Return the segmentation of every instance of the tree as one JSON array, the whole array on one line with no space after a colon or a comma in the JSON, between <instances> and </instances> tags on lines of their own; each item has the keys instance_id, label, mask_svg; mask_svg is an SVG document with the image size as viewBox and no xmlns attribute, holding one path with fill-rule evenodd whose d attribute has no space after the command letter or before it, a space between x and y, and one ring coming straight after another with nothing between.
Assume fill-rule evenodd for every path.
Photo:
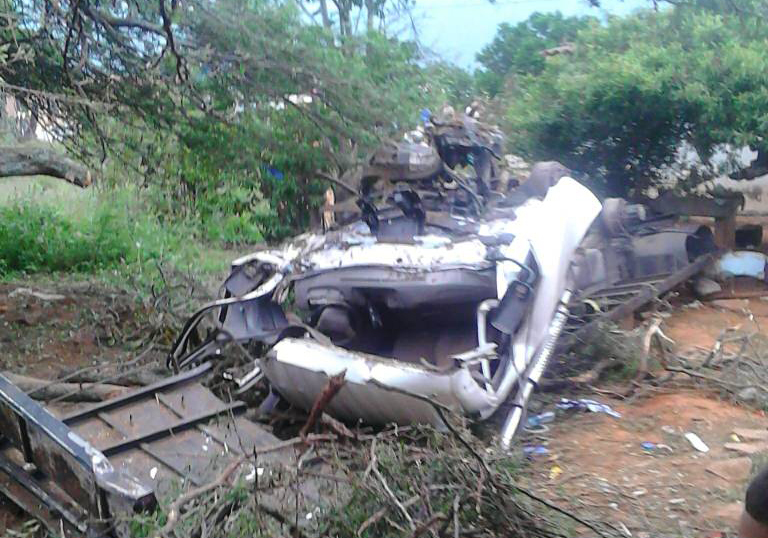
<instances>
[{"instance_id":1,"label":"tree","mask_svg":"<svg viewBox=\"0 0 768 538\"><path fill-rule=\"evenodd\" d=\"M737 12L721 9L715 0L700 4L692 1L665 10L647 11L584 30L577 37L573 55L551 59L540 73L519 78L504 99L507 104L506 127L519 151L535 158L560 160L570 167L584 172L607 195L624 195L639 192L658 181L660 170L674 163L682 142L690 143L705 162L726 145L739 148L749 144L765 156L768 144L764 136L768 123L768 58L763 54L768 28L750 11ZM766 4L756 0L749 9Z\"/></svg>"},{"instance_id":2,"label":"tree","mask_svg":"<svg viewBox=\"0 0 768 538\"><path fill-rule=\"evenodd\" d=\"M395 18L402 13L409 13L416 0L297 0L304 13L313 21L320 17L319 22L328 32L337 33L341 40L361 33L360 21L365 14L365 32L370 33L382 28L386 25L389 18ZM310 10L315 7L315 11Z\"/></svg>"},{"instance_id":3,"label":"tree","mask_svg":"<svg viewBox=\"0 0 768 538\"><path fill-rule=\"evenodd\" d=\"M493 41L477 54L477 60L483 67L478 73L479 86L492 96L500 92L506 78L513 75L539 74L544 69L546 61L543 51L575 40L579 32L598 24L598 19L589 16L575 17L564 17L560 12L550 13L535 12L526 20L513 26L507 23L500 24Z\"/></svg>"},{"instance_id":4,"label":"tree","mask_svg":"<svg viewBox=\"0 0 768 538\"><path fill-rule=\"evenodd\" d=\"M109 4L94 0L1 0L5 17L0 17L0 36L6 44L6 60L0 67L4 87L28 108L35 107L61 142L78 155L108 163L119 159L141 177L141 185L160 188L159 199L169 211L201 218L207 231L225 219L269 218L261 226L275 236L291 232L307 224L311 208L329 180L337 179L379 140L417 122L419 109L444 95L427 84L425 65L416 45L368 28L410 2L405 0L342 0L320 3L322 23L312 23L313 12L302 14L298 0L190 0L182 4L172 0L135 0ZM369 14L365 32L358 32L350 17Z\"/></svg>"}]
</instances>

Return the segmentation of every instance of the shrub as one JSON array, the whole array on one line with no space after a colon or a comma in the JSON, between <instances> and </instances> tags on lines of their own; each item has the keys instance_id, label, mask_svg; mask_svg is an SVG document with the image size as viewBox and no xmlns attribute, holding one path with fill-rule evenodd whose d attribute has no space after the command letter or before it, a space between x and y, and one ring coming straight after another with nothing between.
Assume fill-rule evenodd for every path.
<instances>
[{"instance_id":1,"label":"shrub","mask_svg":"<svg viewBox=\"0 0 768 538\"><path fill-rule=\"evenodd\" d=\"M125 210L125 206L114 201L98 203L84 219L66 216L57 208L28 201L16 201L0 207L0 277L14 273L59 272L92 272L102 269L114 267L126 262L142 261L157 255L156 245L142 244L141 239L150 234L140 233L145 224Z\"/></svg>"}]
</instances>

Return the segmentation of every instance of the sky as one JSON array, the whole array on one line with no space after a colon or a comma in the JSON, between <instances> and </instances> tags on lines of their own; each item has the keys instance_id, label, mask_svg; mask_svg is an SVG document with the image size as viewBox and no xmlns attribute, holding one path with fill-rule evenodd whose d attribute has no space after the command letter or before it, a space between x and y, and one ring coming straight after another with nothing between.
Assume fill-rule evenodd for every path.
<instances>
[{"instance_id":1,"label":"sky","mask_svg":"<svg viewBox=\"0 0 768 538\"><path fill-rule=\"evenodd\" d=\"M591 14L599 17L603 13L624 15L640 7L649 7L649 0L601 0L602 6L600 10L590 7L585 0L496 0L495 5L486 0L416 0L415 23L420 33L419 37L422 44L443 58L464 67L474 67L475 54L493 39L498 25L504 22L515 24L523 20L536 11L545 12L560 11L565 15L580 15Z\"/></svg>"}]
</instances>

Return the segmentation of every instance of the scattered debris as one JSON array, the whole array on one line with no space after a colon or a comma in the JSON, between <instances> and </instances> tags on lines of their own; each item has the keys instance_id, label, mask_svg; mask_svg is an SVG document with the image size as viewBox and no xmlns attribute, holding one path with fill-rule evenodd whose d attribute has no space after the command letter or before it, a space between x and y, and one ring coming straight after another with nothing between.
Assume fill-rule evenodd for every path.
<instances>
[{"instance_id":1,"label":"scattered debris","mask_svg":"<svg viewBox=\"0 0 768 538\"><path fill-rule=\"evenodd\" d=\"M557 405L558 408L564 410L584 410L596 413L604 413L616 418L621 418L621 414L613 410L610 406L596 401L587 399L571 400L564 398L563 397Z\"/></svg>"},{"instance_id":2,"label":"scattered debris","mask_svg":"<svg viewBox=\"0 0 768 538\"><path fill-rule=\"evenodd\" d=\"M709 452L709 447L703 442L699 436L691 432L687 432L684 436L689 442L694 449L700 452L705 453Z\"/></svg>"},{"instance_id":3,"label":"scattered debris","mask_svg":"<svg viewBox=\"0 0 768 538\"><path fill-rule=\"evenodd\" d=\"M765 280L766 276L766 265L768 258L765 254L759 252L749 251L732 251L722 255L713 267L714 274L721 278L732 278L738 276L746 276L755 278L759 280Z\"/></svg>"},{"instance_id":4,"label":"scattered debris","mask_svg":"<svg viewBox=\"0 0 768 538\"><path fill-rule=\"evenodd\" d=\"M722 291L722 286L715 281L709 278L703 277L699 277L694 281L693 286L695 291L698 296L703 297Z\"/></svg>"},{"instance_id":5,"label":"scattered debris","mask_svg":"<svg viewBox=\"0 0 768 538\"><path fill-rule=\"evenodd\" d=\"M317 493L318 484L349 482L356 468L388 504L367 513L356 533L382 534L397 525L410 534L462 534L459 521L464 505L506 529L527 513L505 499L503 506L494 500L499 493L538 497L504 480L456 428L457 414L487 419L509 405L501 430L501 447L508 450L552 354L609 320L633 324L636 312L681 284L698 276L716 258L713 232L708 227L674 221L674 214L701 214L702 206L717 206L712 200L678 200L695 208L694 213L669 212L659 203L633 204L616 198L601 202L555 161L527 167L512 157L500 162L502 141L498 130L468 116L450 119L428 118L426 132L403 142L386 143L362 168L358 197L327 195L323 209L324 232L303 234L280 248L263 250L234 261L223 287L223 297L203 307L187 321L170 352L167 363L178 375L130 392L106 379L95 383L61 379L53 383L21 377L11 379L41 397L61 397L75 391L103 401L85 410L57 419L0 375L0 424L11 442L0 450L0 488L45 521L41 506L64 521L70 534L106 523L106 517L153 506L168 480L182 480L188 488L171 502L159 536L183 525L198 528L199 512L205 516L243 511L245 502L217 494L243 480L258 490L266 482L272 487L278 470L308 476L316 464L324 471L298 487L298 480L279 484L275 504L305 486ZM424 441L414 424L430 424L451 434L440 438L455 465L441 465L454 474L468 469L471 487L431 491L431 485L406 483L412 477L389 467L400 458L418 474L430 460L423 447L384 442L411 434ZM286 405L277 406L278 398L308 412L309 419L293 425L298 437L282 441L239 414L247 410L243 402L222 400L194 379L215 370L216 381L234 390L223 392L249 398L265 398L259 412L272 412L275 420ZM709 374L709 368L733 367L727 362L725 336L704 362L664 356L663 372L669 378L686 375L697 382L723 382L730 395L750 388ZM318 525L324 514L319 505L294 505L293 513L278 511L270 504L271 489L256 501L249 497L249 507L302 536L302 525ZM648 323L644 353L635 384L655 377L649 361L652 338L662 346L675 345L662 331L664 312L654 312ZM733 252L717 264L717 276L755 275L760 261L754 253ZM560 479L565 467L546 444L523 446L523 455L547 461L549 481ZM591 399L562 399L556 407L622 417L611 406ZM323 464L347 450L349 460L359 458L339 475L326 473ZM532 416L523 423L540 431L556 420L555 411ZM716 281L701 276L695 283L698 294L711 296L723 287ZM729 464L743 474L744 457L713 464L708 472L727 473ZM19 288L16 295L30 295L45 302L67 298ZM245 359L233 368L223 350L232 344ZM700 453L710 449L696 434L689 432L684 437ZM53 485L54 477L86 476L86 483ZM76 454L54 469L45 461L48 455ZM651 441L640 443L645 451L669 450L669 445ZM182 445L205 461L193 464L181 454ZM592 523L561 512L603 536ZM322 456L323 444L345 438ZM617 523L623 536L634 536L627 524ZM370 430L369 426L401 425L395 429ZM686 504L685 498L671 498L668 504ZM643 458L648 463L676 457ZM334 433L312 433L322 427Z\"/></svg>"},{"instance_id":6,"label":"scattered debris","mask_svg":"<svg viewBox=\"0 0 768 538\"><path fill-rule=\"evenodd\" d=\"M527 418L526 423L528 428L538 428L543 425L548 424L554 422L556 416L554 412L550 411L541 414L532 416Z\"/></svg>"},{"instance_id":7,"label":"scattered debris","mask_svg":"<svg viewBox=\"0 0 768 538\"><path fill-rule=\"evenodd\" d=\"M541 445L535 446L527 446L523 447L523 452L526 456L531 457L537 456L548 455L550 450L545 447Z\"/></svg>"},{"instance_id":8,"label":"scattered debris","mask_svg":"<svg viewBox=\"0 0 768 538\"><path fill-rule=\"evenodd\" d=\"M768 444L764 443L746 443L742 442L738 443L731 442L725 444L724 447L729 450L741 453L747 455L754 455L762 453L768 451Z\"/></svg>"},{"instance_id":9,"label":"scattered debris","mask_svg":"<svg viewBox=\"0 0 768 538\"><path fill-rule=\"evenodd\" d=\"M555 465L550 469L549 476L550 481L554 481L555 480L563 473L563 469L560 467L556 465Z\"/></svg>"},{"instance_id":10,"label":"scattered debris","mask_svg":"<svg viewBox=\"0 0 768 538\"><path fill-rule=\"evenodd\" d=\"M738 428L734 428L733 433L738 437L752 441L768 441L768 429L754 429Z\"/></svg>"},{"instance_id":11,"label":"scattered debris","mask_svg":"<svg viewBox=\"0 0 768 538\"><path fill-rule=\"evenodd\" d=\"M702 271L711 261L716 248L710 227L676 222L678 212L611 198L602 203L559 162L536 162L523 180L523 167L512 158L501 163L503 138L498 130L468 115L437 117L426 114L424 132L402 141L385 143L361 168L358 195L334 200L335 223L323 233L306 233L277 249L260 251L234 261L221 299L203 307L189 319L168 357L168 366L178 370L221 355L221 346L232 341L266 351L258 363L273 392L300 409L310 410L331 376L347 371L346 382L325 410L337 419L374 425L426 423L443 428L443 412L450 410L487 419L505 403L512 404L501 428L500 444L508 449L520 426L528 400L556 349L596 328L596 323L625 317ZM696 210L731 211L710 199L697 200ZM216 315L213 332L197 331L202 320ZM503 176L514 168L520 177Z\"/></svg>"}]
</instances>

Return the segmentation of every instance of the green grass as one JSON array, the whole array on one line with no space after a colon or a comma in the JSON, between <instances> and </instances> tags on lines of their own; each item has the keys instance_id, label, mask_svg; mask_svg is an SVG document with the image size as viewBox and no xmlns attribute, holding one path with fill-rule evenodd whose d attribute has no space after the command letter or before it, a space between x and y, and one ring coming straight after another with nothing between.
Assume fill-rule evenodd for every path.
<instances>
[{"instance_id":1,"label":"green grass","mask_svg":"<svg viewBox=\"0 0 768 538\"><path fill-rule=\"evenodd\" d=\"M151 283L159 278L158 265L171 266L209 284L217 283L226 272L229 262L248 248L234 251L201 242L194 223L165 222L151 211L138 190L129 188L109 189L80 189L49 177L0 179L0 279L8 280L30 275L81 275L109 281Z\"/></svg>"},{"instance_id":2,"label":"green grass","mask_svg":"<svg viewBox=\"0 0 768 538\"><path fill-rule=\"evenodd\" d=\"M95 189L83 189L70 184L60 179L44 176L33 176L31 177L16 177L0 178L0 205L6 204L21 200L33 200L44 203L56 205L62 208L66 207L68 212L74 209L88 205L99 194Z\"/></svg>"}]
</instances>

